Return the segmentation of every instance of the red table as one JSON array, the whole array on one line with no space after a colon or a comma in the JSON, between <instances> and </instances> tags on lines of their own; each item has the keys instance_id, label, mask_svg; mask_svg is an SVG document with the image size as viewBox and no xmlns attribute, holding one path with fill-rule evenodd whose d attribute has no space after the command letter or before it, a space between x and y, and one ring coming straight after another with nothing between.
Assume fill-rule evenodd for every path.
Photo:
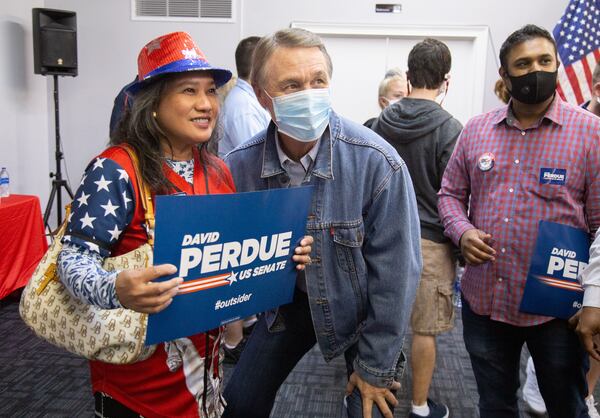
<instances>
[{"instance_id":1,"label":"red table","mask_svg":"<svg viewBox=\"0 0 600 418\"><path fill-rule=\"evenodd\" d=\"M0 198L0 300L15 290L25 286L48 247L44 229L39 200L38 196L12 195L7 198Z\"/></svg>"}]
</instances>

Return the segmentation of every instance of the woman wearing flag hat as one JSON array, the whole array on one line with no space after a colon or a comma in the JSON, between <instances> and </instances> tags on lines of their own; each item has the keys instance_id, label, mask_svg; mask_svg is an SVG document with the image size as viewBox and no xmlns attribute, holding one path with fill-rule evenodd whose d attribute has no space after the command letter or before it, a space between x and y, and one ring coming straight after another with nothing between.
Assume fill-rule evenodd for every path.
<instances>
[{"instance_id":1,"label":"woman wearing flag hat","mask_svg":"<svg viewBox=\"0 0 600 418\"><path fill-rule=\"evenodd\" d=\"M231 78L231 71L212 66L187 32L175 32L154 39L141 50L138 59L138 78L126 91L134 100L111 136L111 146L90 163L72 204L72 211L58 263L61 280L71 293L84 302L106 309L125 307L139 312L154 313L166 308L177 293L182 279L176 278L161 282L152 282L156 278L175 273L175 265L161 265L144 269L109 272L102 268L103 259L124 254L142 246L152 234L145 225L144 209L139 200L141 185L137 182L134 164L127 148L136 155L142 180L151 190L153 196L163 194L184 194L233 193L235 189L229 170L210 150L216 150L219 104L217 89ZM223 409L219 348L219 329L161 344L148 359L127 365L117 365L94 361L90 362L92 386L96 403L96 417L219 417ZM309 260L311 238L304 238L294 258L301 270Z\"/></svg>"}]
</instances>

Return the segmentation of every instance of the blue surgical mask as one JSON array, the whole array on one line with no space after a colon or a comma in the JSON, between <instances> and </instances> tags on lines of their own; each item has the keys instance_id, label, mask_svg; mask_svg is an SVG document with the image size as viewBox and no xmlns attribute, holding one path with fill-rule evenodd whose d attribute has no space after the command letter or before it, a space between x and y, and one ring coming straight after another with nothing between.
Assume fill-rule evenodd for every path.
<instances>
[{"instance_id":1,"label":"blue surgical mask","mask_svg":"<svg viewBox=\"0 0 600 418\"><path fill-rule=\"evenodd\" d=\"M275 122L280 132L293 138L301 142L311 142L320 138L328 125L331 108L329 89L325 88L319 89L309 89L281 96L271 97L265 92L272 100L275 117Z\"/></svg>"}]
</instances>

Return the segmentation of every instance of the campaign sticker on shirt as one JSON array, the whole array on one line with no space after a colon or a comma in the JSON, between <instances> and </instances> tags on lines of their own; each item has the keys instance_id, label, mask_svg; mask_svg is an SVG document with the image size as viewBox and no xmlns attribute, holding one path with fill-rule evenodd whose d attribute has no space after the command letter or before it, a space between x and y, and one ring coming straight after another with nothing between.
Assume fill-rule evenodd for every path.
<instances>
[{"instance_id":1,"label":"campaign sticker on shirt","mask_svg":"<svg viewBox=\"0 0 600 418\"><path fill-rule=\"evenodd\" d=\"M478 160L477 165L480 170L485 172L490 170L494 167L495 158L494 154L490 152L486 152L480 156Z\"/></svg>"},{"instance_id":2,"label":"campaign sticker on shirt","mask_svg":"<svg viewBox=\"0 0 600 418\"><path fill-rule=\"evenodd\" d=\"M546 184L565 185L566 181L566 169L552 168L546 168L540 168L540 173L539 184Z\"/></svg>"}]
</instances>

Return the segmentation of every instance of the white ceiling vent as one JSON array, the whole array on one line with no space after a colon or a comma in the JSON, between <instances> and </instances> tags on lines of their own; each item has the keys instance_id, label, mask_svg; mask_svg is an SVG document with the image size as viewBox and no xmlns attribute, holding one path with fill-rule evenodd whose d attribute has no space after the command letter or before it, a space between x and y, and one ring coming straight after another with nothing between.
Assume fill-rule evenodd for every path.
<instances>
[{"instance_id":1,"label":"white ceiling vent","mask_svg":"<svg viewBox=\"0 0 600 418\"><path fill-rule=\"evenodd\" d=\"M132 0L132 20L177 21L210 22L235 22L233 13L236 0Z\"/></svg>"},{"instance_id":2,"label":"white ceiling vent","mask_svg":"<svg viewBox=\"0 0 600 418\"><path fill-rule=\"evenodd\" d=\"M200 0L201 13L201 17L222 18L231 18L232 14L232 0Z\"/></svg>"}]
</instances>

